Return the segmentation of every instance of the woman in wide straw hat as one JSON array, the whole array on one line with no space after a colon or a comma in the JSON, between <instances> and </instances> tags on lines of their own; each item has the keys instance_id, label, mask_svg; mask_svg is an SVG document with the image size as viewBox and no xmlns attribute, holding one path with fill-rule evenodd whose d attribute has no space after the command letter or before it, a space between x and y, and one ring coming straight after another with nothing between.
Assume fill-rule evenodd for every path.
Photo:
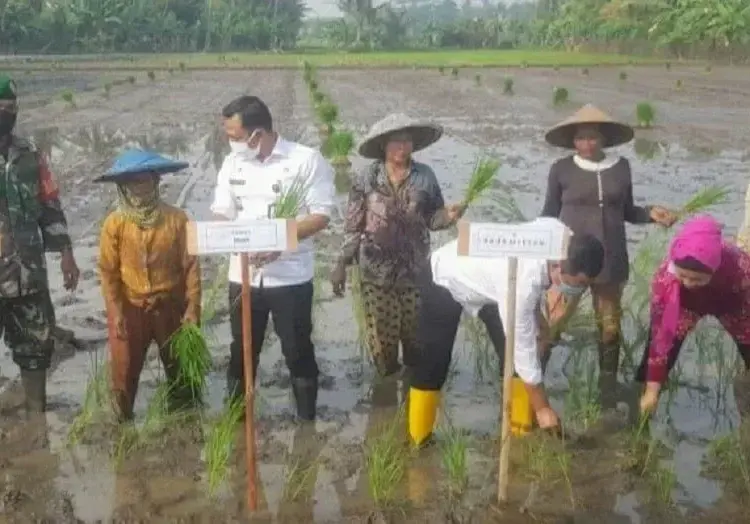
<instances>
[{"instance_id":1,"label":"woman in wide straw hat","mask_svg":"<svg viewBox=\"0 0 750 524\"><path fill-rule=\"evenodd\" d=\"M656 223L669 228L676 220L676 215L664 207L658 206L641 207L634 204L631 168L627 159L615 155L605 154L604 150L630 142L635 133L628 125L613 120L606 113L591 105L586 105L573 115L548 131L544 139L552 145L571 150L573 154L556 161L550 169L547 189L542 215L558 218L576 233L592 234L605 245L605 262L603 270L590 288L599 334L600 400L604 408L613 408L616 402L617 377L621 340L621 300L623 288L629 277L629 265L625 223L640 224ZM547 296L550 324L561 326L573 312L584 289L558 288L549 292Z\"/></svg>"},{"instance_id":2,"label":"woman in wide straw hat","mask_svg":"<svg viewBox=\"0 0 750 524\"><path fill-rule=\"evenodd\" d=\"M448 228L461 217L465 209L463 205L446 206L436 177L430 166L412 160L412 153L425 149L441 137L443 128L434 124L413 119L403 114L392 114L373 125L358 149L360 155L373 161L356 176L349 194L345 222L345 236L340 257L331 276L334 293L341 296L344 290L347 266L355 263L359 265L365 324L365 339L380 376L387 376L399 371L398 348L402 343L404 364L408 367L414 365L417 351L416 333L419 298L416 281L428 266L430 231Z\"/></svg>"},{"instance_id":3,"label":"woman in wide straw hat","mask_svg":"<svg viewBox=\"0 0 750 524\"><path fill-rule=\"evenodd\" d=\"M171 160L153 152L137 150L124 151L115 161L111 169L96 181L116 183L118 193L118 208L106 217L101 231L99 261L102 289L108 316L111 375L114 406L120 421L131 419L140 375L149 346L156 341L169 383L170 406L175 409L193 400L188 386L179 382L179 368L171 349L171 338L183 323L198 323L200 318L201 296L200 266L197 257L189 254L187 244L188 217L184 211L163 202L159 195L159 182L161 175L180 171L188 167L188 163Z\"/></svg>"}]
</instances>

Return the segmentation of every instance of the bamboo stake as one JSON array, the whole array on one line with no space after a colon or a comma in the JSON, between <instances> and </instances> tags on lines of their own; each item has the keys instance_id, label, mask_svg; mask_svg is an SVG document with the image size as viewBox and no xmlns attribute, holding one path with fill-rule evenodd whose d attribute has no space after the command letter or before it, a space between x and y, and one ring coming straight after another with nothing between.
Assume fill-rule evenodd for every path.
<instances>
[{"instance_id":1,"label":"bamboo stake","mask_svg":"<svg viewBox=\"0 0 750 524\"><path fill-rule=\"evenodd\" d=\"M506 334L503 382L502 405L501 448L499 459L498 486L498 501L502 503L507 502L508 498L509 470L509 465L511 442L512 381L514 369L514 352L515 338L517 277L518 261L517 257L509 257L508 262L508 277L506 303L506 323L505 328Z\"/></svg>"}]
</instances>

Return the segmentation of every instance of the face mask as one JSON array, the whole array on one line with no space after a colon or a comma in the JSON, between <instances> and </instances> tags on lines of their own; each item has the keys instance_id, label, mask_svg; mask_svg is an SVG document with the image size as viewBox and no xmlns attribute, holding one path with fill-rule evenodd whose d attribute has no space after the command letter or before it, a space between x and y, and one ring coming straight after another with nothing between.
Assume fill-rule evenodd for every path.
<instances>
[{"instance_id":1,"label":"face mask","mask_svg":"<svg viewBox=\"0 0 750 524\"><path fill-rule=\"evenodd\" d=\"M256 146L251 148L249 145L249 141L253 139L254 135L250 136L247 141L236 141L230 140L229 143L232 152L239 155L251 158L257 157L260 153L260 140Z\"/></svg>"},{"instance_id":2,"label":"face mask","mask_svg":"<svg viewBox=\"0 0 750 524\"><path fill-rule=\"evenodd\" d=\"M568 284L564 282L561 282L556 286L559 292L567 297L573 298L579 296L585 291L586 287L575 286Z\"/></svg>"},{"instance_id":3,"label":"face mask","mask_svg":"<svg viewBox=\"0 0 750 524\"><path fill-rule=\"evenodd\" d=\"M13 130L15 126L17 117L17 113L12 113L0 111L0 136L6 136L10 134Z\"/></svg>"}]
</instances>

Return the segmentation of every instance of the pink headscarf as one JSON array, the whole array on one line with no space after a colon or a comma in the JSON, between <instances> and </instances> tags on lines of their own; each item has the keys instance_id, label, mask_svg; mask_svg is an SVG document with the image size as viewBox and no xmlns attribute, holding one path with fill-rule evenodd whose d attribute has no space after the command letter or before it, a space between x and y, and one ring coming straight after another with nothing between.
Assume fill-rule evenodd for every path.
<instances>
[{"instance_id":1,"label":"pink headscarf","mask_svg":"<svg viewBox=\"0 0 750 524\"><path fill-rule=\"evenodd\" d=\"M710 215L701 215L688 220L674 238L669 249L668 258L672 262L690 257L701 263L714 272L718 269L721 263L723 242L722 237L722 225ZM670 285L665 298L664 311L658 335L660 347L671 347L677 331L680 312L680 282L676 279Z\"/></svg>"}]
</instances>

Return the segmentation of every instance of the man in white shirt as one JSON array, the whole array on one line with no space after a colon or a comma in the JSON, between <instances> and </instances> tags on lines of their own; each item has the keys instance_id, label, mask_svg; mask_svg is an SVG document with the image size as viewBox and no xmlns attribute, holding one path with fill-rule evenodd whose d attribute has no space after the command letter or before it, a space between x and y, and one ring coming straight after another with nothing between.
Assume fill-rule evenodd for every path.
<instances>
[{"instance_id":1,"label":"man in white shirt","mask_svg":"<svg viewBox=\"0 0 750 524\"><path fill-rule=\"evenodd\" d=\"M297 417L311 422L315 417L318 386L318 370L311 338L314 264L314 249L312 236L327 227L335 202L334 174L331 167L317 150L284 139L275 132L269 109L258 97L244 96L229 103L222 111L224 129L229 139L231 149L218 174L214 198L211 208L213 214L231 220L275 218L274 207L283 193L296 184L305 186L305 192L297 213L298 247L295 252L254 254L250 257L252 266L251 299L254 378L257 373L258 362L270 314L287 365L297 406ZM231 358L227 374L229 395L242 395L244 388L242 342L241 271L239 254L230 257L229 282L230 319L232 339L230 347Z\"/></svg>"},{"instance_id":2,"label":"man in white shirt","mask_svg":"<svg viewBox=\"0 0 750 524\"><path fill-rule=\"evenodd\" d=\"M422 304L419 321L420 363L413 371L409 397L409 433L415 445L420 446L426 443L432 434L441 390L448 374L454 343L463 308L479 317L485 324L502 366L504 354L505 336L503 328L507 290L508 259L468 257L458 255L457 241L453 240L431 254L431 275L426 275L421 287ZM515 373L524 383L538 423L541 428L552 429L560 426L558 416L550 406L543 385L543 367L538 346L540 301L545 291L553 284L563 293L572 296L582 293L602 269L605 249L595 237L588 235L574 235L570 240L567 259L559 262L523 259L518 261L514 363Z\"/></svg>"}]
</instances>

